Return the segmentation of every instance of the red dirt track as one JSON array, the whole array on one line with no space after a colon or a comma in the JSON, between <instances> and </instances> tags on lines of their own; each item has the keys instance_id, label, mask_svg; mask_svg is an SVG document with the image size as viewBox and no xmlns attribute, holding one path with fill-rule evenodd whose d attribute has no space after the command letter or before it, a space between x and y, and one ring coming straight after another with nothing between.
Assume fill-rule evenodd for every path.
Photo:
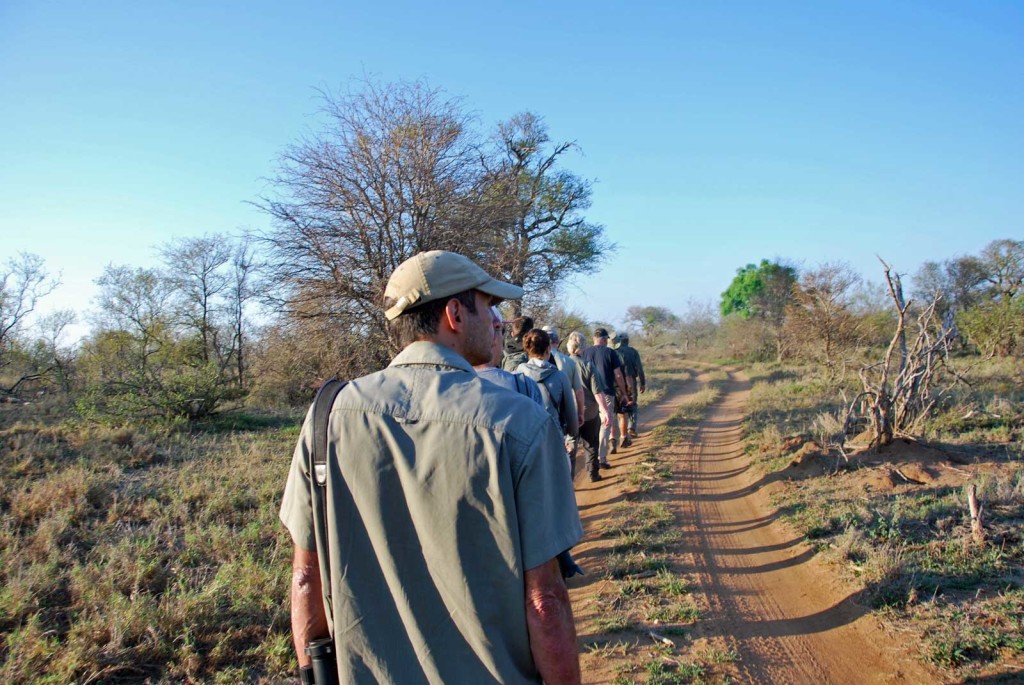
<instances>
[{"instance_id":1,"label":"red dirt track","mask_svg":"<svg viewBox=\"0 0 1024 685\"><path fill-rule=\"evenodd\" d=\"M689 637L693 645L707 644L739 655L735 662L722 668L737 683L942 683L944 678L921 662L906 635L895 632L873 617L860 600L859 591L836 580L834 572L816 558L801 537L782 522L769 502L767 482L756 477L742 448L741 425L750 383L731 372L724 392L690 439L659 450L659 458L674 465L674 477L656 497L671 504L682 531L681 541L671 550L676 571L690 578L702 612ZM571 589L582 646L606 638L587 628L600 613L597 597L610 583L600 578L607 541L599 539L596 528L615 502L622 501L628 464L649 448L649 430L669 418L687 391L697 388L692 382L642 413L642 434L636 445L621 456L611 478L596 484L579 484L577 494L587 535L577 554L590 578ZM611 683L624 660L583 650L581 658L585 683Z\"/></svg>"}]
</instances>

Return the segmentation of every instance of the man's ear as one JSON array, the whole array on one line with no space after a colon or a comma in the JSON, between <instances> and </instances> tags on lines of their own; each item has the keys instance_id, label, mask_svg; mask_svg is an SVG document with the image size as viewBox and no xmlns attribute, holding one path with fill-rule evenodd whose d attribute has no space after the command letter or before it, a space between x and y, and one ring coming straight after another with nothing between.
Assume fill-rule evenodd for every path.
<instances>
[{"instance_id":1,"label":"man's ear","mask_svg":"<svg viewBox=\"0 0 1024 685\"><path fill-rule=\"evenodd\" d=\"M448 300L445 307L444 313L442 317L443 323L450 329L455 332L459 332L462 327L462 323L461 318L464 312L462 312L462 303L457 299L453 298Z\"/></svg>"}]
</instances>

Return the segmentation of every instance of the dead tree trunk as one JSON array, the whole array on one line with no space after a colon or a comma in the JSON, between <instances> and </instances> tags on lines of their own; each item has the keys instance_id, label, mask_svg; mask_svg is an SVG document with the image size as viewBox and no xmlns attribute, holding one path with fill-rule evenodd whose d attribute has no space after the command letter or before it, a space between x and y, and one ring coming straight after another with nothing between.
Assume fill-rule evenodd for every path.
<instances>
[{"instance_id":1,"label":"dead tree trunk","mask_svg":"<svg viewBox=\"0 0 1024 685\"><path fill-rule=\"evenodd\" d=\"M882 449L891 443L896 435L907 435L919 430L921 421L935 405L948 388L938 390L934 387L940 370L948 363L949 348L954 331L937 319L936 310L939 294L917 315L917 332L911 344L907 339L907 318L912 302L904 300L900 277L880 258L897 317L896 328L882 361L864 366L858 372L864 389L848 407L846 424L851 426L858 414L866 413L872 429L872 446Z\"/></svg>"}]
</instances>

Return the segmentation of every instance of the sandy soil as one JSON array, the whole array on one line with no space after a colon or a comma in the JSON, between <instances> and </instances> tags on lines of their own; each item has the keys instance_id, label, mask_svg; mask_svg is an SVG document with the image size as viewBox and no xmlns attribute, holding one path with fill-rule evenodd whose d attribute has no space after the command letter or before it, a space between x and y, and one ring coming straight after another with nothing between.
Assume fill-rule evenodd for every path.
<instances>
[{"instance_id":1,"label":"sandy soil","mask_svg":"<svg viewBox=\"0 0 1024 685\"><path fill-rule=\"evenodd\" d=\"M671 553L674 571L692 579L702 613L686 640L695 654L704 649L735 652L736 661L717 667L717 673L739 683L942 683L944 678L921 662L907 636L891 631L858 602L858 592L840 583L793 531L777 519L768 497L769 484L754 477L741 443L741 423L750 384L734 374L722 399L714 406L690 441L661 449L660 456L673 462L676 476L653 498L670 502L683 535ZM626 635L602 635L592 627L601 612L600 593L610 591L602 566L609 542L596 534L597 526L616 503L624 500L627 487L623 479L631 462L648 449L648 431L671 416L683 395L698 386L693 381L642 414L642 434L636 445L618 456L611 477L598 483L578 482L577 497L588 534L576 553L589 575L570 584L578 626L585 683L611 683L626 662L654 646L646 625Z\"/></svg>"}]
</instances>

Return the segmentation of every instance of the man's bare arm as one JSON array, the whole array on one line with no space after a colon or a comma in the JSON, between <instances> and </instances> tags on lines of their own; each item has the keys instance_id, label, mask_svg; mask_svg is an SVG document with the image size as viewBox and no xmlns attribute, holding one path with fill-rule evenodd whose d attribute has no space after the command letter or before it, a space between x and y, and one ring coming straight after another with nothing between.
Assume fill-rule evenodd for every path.
<instances>
[{"instance_id":1,"label":"man's bare arm","mask_svg":"<svg viewBox=\"0 0 1024 685\"><path fill-rule=\"evenodd\" d=\"M329 628L324 608L322 593L322 585L317 552L313 550L306 550L296 546L294 550L291 592L291 621L294 645L296 650L299 667L310 666L310 657L304 653L305 648L311 640L329 636Z\"/></svg>"},{"instance_id":2,"label":"man's bare arm","mask_svg":"<svg viewBox=\"0 0 1024 685\"><path fill-rule=\"evenodd\" d=\"M560 573L557 559L553 559L525 572L527 626L533 659L545 683L553 684L578 685L581 681L574 622L568 593Z\"/></svg>"}]
</instances>

